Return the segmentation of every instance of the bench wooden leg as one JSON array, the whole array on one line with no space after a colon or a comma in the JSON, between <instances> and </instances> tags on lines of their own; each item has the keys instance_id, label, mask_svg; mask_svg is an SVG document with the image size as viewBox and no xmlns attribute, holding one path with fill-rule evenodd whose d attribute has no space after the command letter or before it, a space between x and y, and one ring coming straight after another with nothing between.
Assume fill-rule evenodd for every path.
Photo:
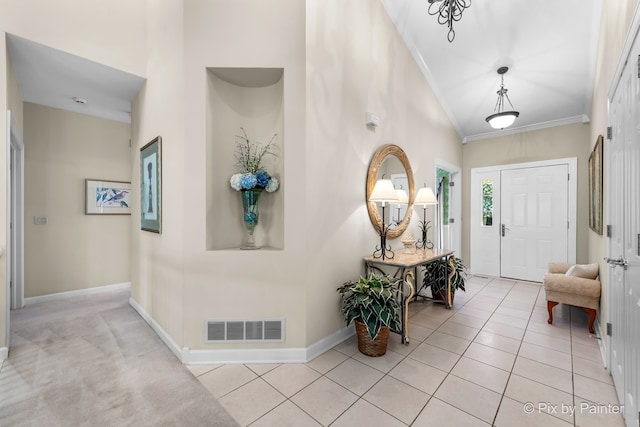
<instances>
[{"instance_id":1,"label":"bench wooden leg","mask_svg":"<svg viewBox=\"0 0 640 427\"><path fill-rule=\"evenodd\" d=\"M581 308L588 314L589 318L588 328L590 333L592 334L596 333L593 326L595 321L596 315L596 309L586 308Z\"/></svg>"},{"instance_id":2,"label":"bench wooden leg","mask_svg":"<svg viewBox=\"0 0 640 427\"><path fill-rule=\"evenodd\" d=\"M547 301L547 307L549 316L548 321L549 324L552 324L553 320L553 316L552 311L553 307L559 304L558 302L551 301Z\"/></svg>"}]
</instances>

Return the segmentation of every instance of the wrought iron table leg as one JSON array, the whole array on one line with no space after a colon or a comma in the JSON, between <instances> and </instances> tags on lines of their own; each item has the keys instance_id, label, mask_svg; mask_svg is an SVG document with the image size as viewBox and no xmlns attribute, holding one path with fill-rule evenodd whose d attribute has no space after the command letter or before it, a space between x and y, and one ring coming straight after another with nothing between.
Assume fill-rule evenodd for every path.
<instances>
[{"instance_id":1,"label":"wrought iron table leg","mask_svg":"<svg viewBox=\"0 0 640 427\"><path fill-rule=\"evenodd\" d=\"M402 313L403 316L402 321L402 343L408 345L409 343L408 321L409 313L409 304L414 295L415 291L415 287L414 282L415 278L413 272L410 270L404 274L403 279L403 283L409 287L409 291L408 295L404 298L403 302Z\"/></svg>"}]
</instances>

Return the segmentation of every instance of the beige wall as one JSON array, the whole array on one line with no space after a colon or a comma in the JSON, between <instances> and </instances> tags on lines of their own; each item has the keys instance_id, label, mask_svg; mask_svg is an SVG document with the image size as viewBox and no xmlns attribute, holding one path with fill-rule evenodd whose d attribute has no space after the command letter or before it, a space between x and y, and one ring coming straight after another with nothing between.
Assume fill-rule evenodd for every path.
<instances>
[{"instance_id":1,"label":"beige wall","mask_svg":"<svg viewBox=\"0 0 640 427\"><path fill-rule=\"evenodd\" d=\"M183 222L192 220L193 208L184 204L185 192L194 191L195 182L189 180L185 185L185 166L184 161L186 104L184 92L183 15L182 1L148 1L146 13L148 31L146 37L147 80L132 106L132 187L135 200L140 200L140 148L158 136L162 136L162 235L140 230L140 207L138 203L133 208L131 228L132 241L131 296L181 347L183 342L184 291L183 286L185 272L183 262L184 239ZM204 101L196 96L190 100L192 104L200 105Z\"/></svg>"},{"instance_id":2,"label":"beige wall","mask_svg":"<svg viewBox=\"0 0 640 427\"><path fill-rule=\"evenodd\" d=\"M471 142L464 145L463 152L464 165L463 172L462 201L463 209L463 259L471 265L470 244L470 191L471 169L481 167L575 157L577 158L578 177L577 206L578 217L577 226L577 262L585 264L588 260L588 158L591 150L590 131L590 125L578 123L511 135Z\"/></svg>"},{"instance_id":3,"label":"beige wall","mask_svg":"<svg viewBox=\"0 0 640 427\"><path fill-rule=\"evenodd\" d=\"M85 215L85 178L131 182L130 128L128 124L24 102L25 126L24 142L25 146L25 298L100 286L128 282L130 277L130 215ZM47 216L48 225L34 225L34 216Z\"/></svg>"}]
</instances>

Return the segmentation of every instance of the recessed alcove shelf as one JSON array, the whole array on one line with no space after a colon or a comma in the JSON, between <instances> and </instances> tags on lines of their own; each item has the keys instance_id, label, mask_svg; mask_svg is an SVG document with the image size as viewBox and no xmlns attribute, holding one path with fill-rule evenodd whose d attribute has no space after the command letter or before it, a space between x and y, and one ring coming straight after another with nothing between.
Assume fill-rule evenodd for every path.
<instances>
[{"instance_id":1,"label":"recessed alcove shelf","mask_svg":"<svg viewBox=\"0 0 640 427\"><path fill-rule=\"evenodd\" d=\"M262 193L259 204L260 212L259 222L254 234L257 245L270 249L284 249L284 188L286 184L283 174L284 143L283 104L284 70L280 68L207 68L206 125L206 250L226 250L239 248L245 241L246 233L242 219L242 204L240 194L230 187L229 178L238 171L235 165L236 136L241 134L241 127L245 129L250 140L266 144L276 132L277 156L266 156L263 161L264 168L280 181L280 188L274 193Z\"/></svg>"}]
</instances>

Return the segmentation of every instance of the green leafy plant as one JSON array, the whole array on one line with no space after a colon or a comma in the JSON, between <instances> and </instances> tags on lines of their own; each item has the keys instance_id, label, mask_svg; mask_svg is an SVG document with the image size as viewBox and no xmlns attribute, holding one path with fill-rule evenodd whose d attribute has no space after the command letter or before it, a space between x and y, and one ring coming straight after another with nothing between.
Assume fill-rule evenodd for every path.
<instances>
[{"instance_id":1,"label":"green leafy plant","mask_svg":"<svg viewBox=\"0 0 640 427\"><path fill-rule=\"evenodd\" d=\"M347 281L336 290L342 297L341 308L346 320L347 325L354 321L359 321L365 324L370 337L375 340L382 326L387 326L392 330L400 330L400 317L398 313L399 305L395 296L396 284L401 279L393 279L384 275L371 274L366 277L362 277L357 281Z\"/></svg>"},{"instance_id":2,"label":"green leafy plant","mask_svg":"<svg viewBox=\"0 0 640 427\"><path fill-rule=\"evenodd\" d=\"M423 287L430 286L431 290L433 296L446 294L446 288L449 275L451 272L451 264L447 261L442 260L430 263L424 266ZM451 292L454 293L458 289L465 291L465 281L467 277L466 267L461 259L456 257L449 258L453 264L453 268L454 273L451 279Z\"/></svg>"}]
</instances>

